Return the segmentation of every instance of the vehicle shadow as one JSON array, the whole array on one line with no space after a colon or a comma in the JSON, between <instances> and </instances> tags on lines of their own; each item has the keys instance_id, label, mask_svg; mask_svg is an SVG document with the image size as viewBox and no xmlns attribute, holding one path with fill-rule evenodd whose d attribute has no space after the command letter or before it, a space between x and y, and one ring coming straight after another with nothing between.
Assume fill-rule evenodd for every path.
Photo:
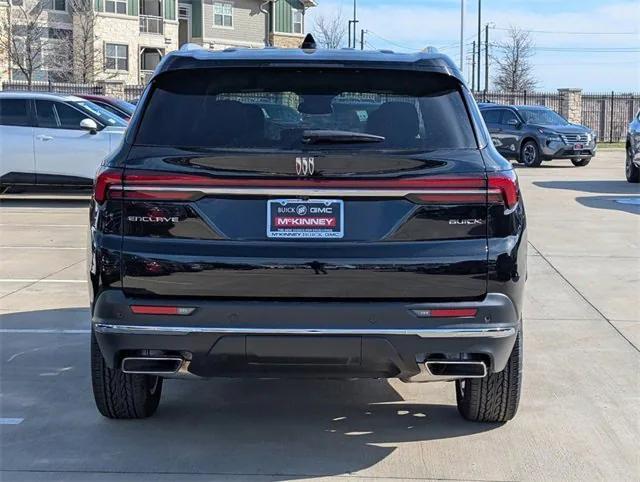
<instances>
[{"instance_id":1,"label":"vehicle shadow","mask_svg":"<svg viewBox=\"0 0 640 482\"><path fill-rule=\"evenodd\" d=\"M0 327L5 330L0 337L0 372L3 376L3 395L0 408L5 417L20 415L26 419L19 429L0 434L5 470L33 470L98 471L149 475L154 474L240 476L261 475L261 480L277 481L355 473L377 466L377 471L398 477L415 475L415 465L405 473L390 456L403 444L468 436L497 428L501 424L481 424L465 421L460 417L454 404L442 404L442 388L453 391L454 385L425 384L406 390L412 396L408 401L386 380L227 379L197 380L165 380L163 396L158 412L150 419L122 421L110 420L98 415L92 398L89 362L89 337L87 333L65 334L7 333L7 329L45 329L87 330L89 321L86 307L4 314L0 320ZM405 448L416 453L422 471L429 472L429 461L422 458L420 448ZM428 403L430 397L441 402Z\"/></svg>"},{"instance_id":2,"label":"vehicle shadow","mask_svg":"<svg viewBox=\"0 0 640 482\"><path fill-rule=\"evenodd\" d=\"M556 189L567 190L591 193L610 194L640 194L640 191L637 185L629 183L624 180L617 181L615 180L572 180L568 181L535 181L532 183L536 186L551 189Z\"/></svg>"},{"instance_id":3,"label":"vehicle shadow","mask_svg":"<svg viewBox=\"0 0 640 482\"><path fill-rule=\"evenodd\" d=\"M638 215L640 215L640 196L634 197L623 197L625 198L606 196L592 196L588 197L577 197L575 201L587 207L599 209L612 210L620 211Z\"/></svg>"}]
</instances>

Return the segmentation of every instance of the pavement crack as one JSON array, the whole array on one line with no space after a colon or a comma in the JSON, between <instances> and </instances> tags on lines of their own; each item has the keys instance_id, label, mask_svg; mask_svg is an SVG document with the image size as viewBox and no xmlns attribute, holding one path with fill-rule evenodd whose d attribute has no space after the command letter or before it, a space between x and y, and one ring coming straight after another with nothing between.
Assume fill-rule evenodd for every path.
<instances>
[{"instance_id":1,"label":"pavement crack","mask_svg":"<svg viewBox=\"0 0 640 482\"><path fill-rule=\"evenodd\" d=\"M76 261L72 263L63 267L58 270L34 281L29 283L26 285L3 295L0 298L1 299L5 298L13 294L33 286L34 285L55 275L65 270L83 262L84 258Z\"/></svg>"},{"instance_id":2,"label":"pavement crack","mask_svg":"<svg viewBox=\"0 0 640 482\"><path fill-rule=\"evenodd\" d=\"M583 300L604 320L636 351L640 353L640 349L616 327L610 319L586 297L582 293L568 278L564 276L546 256L529 241L528 242L529 244L550 267L570 286L579 297Z\"/></svg>"}]
</instances>

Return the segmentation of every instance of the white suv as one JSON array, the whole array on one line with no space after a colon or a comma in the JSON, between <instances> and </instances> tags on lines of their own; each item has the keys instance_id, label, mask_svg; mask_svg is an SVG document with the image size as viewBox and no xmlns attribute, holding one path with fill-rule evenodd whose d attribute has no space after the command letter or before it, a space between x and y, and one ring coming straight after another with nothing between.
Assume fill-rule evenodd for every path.
<instances>
[{"instance_id":1,"label":"white suv","mask_svg":"<svg viewBox=\"0 0 640 482\"><path fill-rule=\"evenodd\" d=\"M51 185L72 186L91 185L97 168L103 159L118 146L123 137L127 124L124 120L89 101L73 96L31 92L0 92L0 192L13 185Z\"/></svg>"}]
</instances>

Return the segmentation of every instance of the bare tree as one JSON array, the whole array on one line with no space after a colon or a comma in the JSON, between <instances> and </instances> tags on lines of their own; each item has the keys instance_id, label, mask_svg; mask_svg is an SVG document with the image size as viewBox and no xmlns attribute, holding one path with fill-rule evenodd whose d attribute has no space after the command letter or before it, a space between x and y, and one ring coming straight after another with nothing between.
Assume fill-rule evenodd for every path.
<instances>
[{"instance_id":1,"label":"bare tree","mask_svg":"<svg viewBox=\"0 0 640 482\"><path fill-rule=\"evenodd\" d=\"M70 14L72 16L74 28L73 51L73 68L77 81L84 83L93 82L96 75L100 73L105 69L100 56L95 55L95 34L96 16L93 10L91 0L68 0L67 2Z\"/></svg>"},{"instance_id":2,"label":"bare tree","mask_svg":"<svg viewBox=\"0 0 640 482\"><path fill-rule=\"evenodd\" d=\"M319 14L314 18L314 27L313 29L319 43L325 48L339 48L343 43L346 33L346 21L344 18L341 10L338 10L329 15Z\"/></svg>"},{"instance_id":3,"label":"bare tree","mask_svg":"<svg viewBox=\"0 0 640 482\"><path fill-rule=\"evenodd\" d=\"M26 79L29 88L31 88L35 73L47 66L62 74L69 71L70 65L70 37L65 35L50 34L51 29L46 24L44 14L51 0L38 0L34 2L25 0L19 5L10 5L7 14L0 23L0 48L7 53L10 69L18 69Z\"/></svg>"},{"instance_id":4,"label":"bare tree","mask_svg":"<svg viewBox=\"0 0 640 482\"><path fill-rule=\"evenodd\" d=\"M534 75L531 60L534 54L534 44L530 36L529 32L512 26L509 30L505 41L498 44L497 47L499 54L494 58L497 72L492 79L498 90L510 92L529 90L534 90L538 84L538 82Z\"/></svg>"}]
</instances>

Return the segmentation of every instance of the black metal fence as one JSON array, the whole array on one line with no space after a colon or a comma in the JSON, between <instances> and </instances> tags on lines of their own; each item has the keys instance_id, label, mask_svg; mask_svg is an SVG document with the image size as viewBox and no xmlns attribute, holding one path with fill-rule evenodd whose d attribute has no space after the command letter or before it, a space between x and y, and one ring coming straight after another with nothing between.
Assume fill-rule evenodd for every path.
<instances>
[{"instance_id":1,"label":"black metal fence","mask_svg":"<svg viewBox=\"0 0 640 482\"><path fill-rule=\"evenodd\" d=\"M640 108L640 93L619 93L612 92L608 93L582 93L582 113L581 115L582 123L595 131L598 135L598 139L602 142L621 142L625 140L628 126L635 114Z\"/></svg>"},{"instance_id":2,"label":"black metal fence","mask_svg":"<svg viewBox=\"0 0 640 482\"><path fill-rule=\"evenodd\" d=\"M131 101L139 99L146 85L125 85L124 90L124 100Z\"/></svg>"},{"instance_id":3,"label":"black metal fence","mask_svg":"<svg viewBox=\"0 0 640 482\"><path fill-rule=\"evenodd\" d=\"M2 83L2 91L27 91L50 92L65 94L89 94L102 95L104 92L104 86L99 84L81 84L69 83L47 82L34 82L30 85L25 81L6 81Z\"/></svg>"},{"instance_id":4,"label":"black metal fence","mask_svg":"<svg viewBox=\"0 0 640 482\"><path fill-rule=\"evenodd\" d=\"M562 93L558 92L533 92L529 91L515 92L482 91L473 93L477 102L488 102L501 104L518 105L539 105L546 106L560 113L561 105Z\"/></svg>"}]
</instances>

